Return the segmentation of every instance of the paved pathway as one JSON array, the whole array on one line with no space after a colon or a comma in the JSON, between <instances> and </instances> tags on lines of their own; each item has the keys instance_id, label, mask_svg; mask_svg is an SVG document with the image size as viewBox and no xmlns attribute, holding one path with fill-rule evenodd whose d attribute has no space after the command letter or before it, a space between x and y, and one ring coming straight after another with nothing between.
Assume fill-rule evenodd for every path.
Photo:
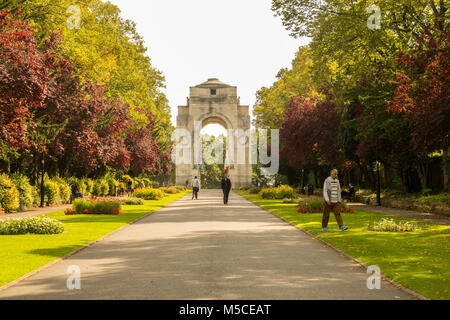
<instances>
[{"instance_id":1,"label":"paved pathway","mask_svg":"<svg viewBox=\"0 0 450 320\"><path fill-rule=\"evenodd\" d=\"M202 299L265 299L269 300L286 299L413 299L409 295L383 280L381 290L369 290L366 286L367 275L361 267L293 227L234 193L230 194L230 203L227 207L222 204L220 190L201 190L198 200L192 200L189 195L169 205L97 243L21 282L0 292L0 299ZM67 268L75 264L81 268L81 289L71 291L66 288Z\"/></svg>"},{"instance_id":2,"label":"paved pathway","mask_svg":"<svg viewBox=\"0 0 450 320\"><path fill-rule=\"evenodd\" d=\"M72 205L68 204L69 205L55 206L53 207L37 208L23 212L8 214L0 214L0 221L9 219L14 218L22 218L34 216L41 215L53 212L67 209L72 207Z\"/></svg>"}]
</instances>

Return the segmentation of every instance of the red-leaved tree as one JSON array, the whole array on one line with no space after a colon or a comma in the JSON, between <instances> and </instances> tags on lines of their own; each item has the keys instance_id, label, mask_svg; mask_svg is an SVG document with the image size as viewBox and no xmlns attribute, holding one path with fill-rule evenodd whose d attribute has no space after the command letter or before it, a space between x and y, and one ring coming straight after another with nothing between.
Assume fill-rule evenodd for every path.
<instances>
[{"instance_id":1,"label":"red-leaved tree","mask_svg":"<svg viewBox=\"0 0 450 320\"><path fill-rule=\"evenodd\" d=\"M290 166L296 167L300 164L306 165L312 161L314 157L318 156L321 160L329 164L335 164L339 163L341 159L341 155L338 149L337 139L340 120L339 116L335 110L335 106L328 97L324 100L315 97L309 98L300 96L292 99L285 112L285 120L280 131L280 135L283 142L283 146L281 152L281 159L288 162Z\"/></svg>"}]
</instances>

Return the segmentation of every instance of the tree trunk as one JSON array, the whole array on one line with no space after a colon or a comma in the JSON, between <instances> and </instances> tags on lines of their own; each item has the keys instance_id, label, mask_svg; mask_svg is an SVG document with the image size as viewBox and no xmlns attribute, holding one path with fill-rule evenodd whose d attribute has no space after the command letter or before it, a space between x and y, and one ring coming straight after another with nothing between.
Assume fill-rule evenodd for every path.
<instances>
[{"instance_id":1,"label":"tree trunk","mask_svg":"<svg viewBox=\"0 0 450 320\"><path fill-rule=\"evenodd\" d=\"M417 166L417 170L419 177L421 185L422 191L428 188L427 183L428 167L428 163L420 161L418 161Z\"/></svg>"},{"instance_id":2,"label":"tree trunk","mask_svg":"<svg viewBox=\"0 0 450 320\"><path fill-rule=\"evenodd\" d=\"M390 167L385 164L383 164L384 180L384 188L388 189L389 188L390 188L391 181L390 168Z\"/></svg>"},{"instance_id":3,"label":"tree trunk","mask_svg":"<svg viewBox=\"0 0 450 320\"><path fill-rule=\"evenodd\" d=\"M448 153L449 149L444 149L444 150L441 167L442 167L443 175L443 190L444 192L447 191L448 186L448 182L447 165Z\"/></svg>"},{"instance_id":4,"label":"tree trunk","mask_svg":"<svg viewBox=\"0 0 450 320\"><path fill-rule=\"evenodd\" d=\"M314 172L313 170L314 174L315 184L315 188L319 188L318 178L317 169L314 169Z\"/></svg>"},{"instance_id":5,"label":"tree trunk","mask_svg":"<svg viewBox=\"0 0 450 320\"><path fill-rule=\"evenodd\" d=\"M372 191L376 191L376 187L377 183L376 182L376 178L374 173L374 169L371 164L370 166L369 164L369 169L370 185L372 189Z\"/></svg>"},{"instance_id":6,"label":"tree trunk","mask_svg":"<svg viewBox=\"0 0 450 320\"><path fill-rule=\"evenodd\" d=\"M407 169L403 168L401 168L400 171L401 180L403 191L403 192L408 193L409 193L409 186L407 176L408 174Z\"/></svg>"},{"instance_id":7,"label":"tree trunk","mask_svg":"<svg viewBox=\"0 0 450 320\"><path fill-rule=\"evenodd\" d=\"M359 187L362 187L363 180L362 169L361 163L358 160L358 168L359 166L358 175L358 183Z\"/></svg>"}]
</instances>

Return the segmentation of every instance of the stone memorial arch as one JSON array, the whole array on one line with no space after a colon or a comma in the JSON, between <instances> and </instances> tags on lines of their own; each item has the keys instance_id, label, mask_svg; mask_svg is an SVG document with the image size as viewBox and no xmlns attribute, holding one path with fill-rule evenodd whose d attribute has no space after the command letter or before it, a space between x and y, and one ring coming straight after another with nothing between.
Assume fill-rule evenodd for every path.
<instances>
[{"instance_id":1,"label":"stone memorial arch","mask_svg":"<svg viewBox=\"0 0 450 320\"><path fill-rule=\"evenodd\" d=\"M181 129L189 134L190 138L186 139L184 143L190 144L192 150L189 154L190 162L176 165L176 181L177 185L184 185L186 180L190 181L195 176L201 176L201 172L198 164L198 150L195 145L195 129L198 132L207 125L212 124L218 124L224 127L227 131L227 145L234 150L229 150L227 156L231 164L229 173L234 187L251 186L251 166L248 137L242 143L242 138L233 133L233 144L230 140L231 131L235 133L240 129L244 131L250 130L250 125L249 106L240 105L240 99L237 95L237 87L222 83L219 79L214 78L194 87L190 87L190 96L187 100L187 106L178 106L177 127L177 131ZM244 156L237 157L238 152L242 153L244 147L245 153L245 161L238 160ZM240 142L240 148L238 148L238 139Z\"/></svg>"}]
</instances>

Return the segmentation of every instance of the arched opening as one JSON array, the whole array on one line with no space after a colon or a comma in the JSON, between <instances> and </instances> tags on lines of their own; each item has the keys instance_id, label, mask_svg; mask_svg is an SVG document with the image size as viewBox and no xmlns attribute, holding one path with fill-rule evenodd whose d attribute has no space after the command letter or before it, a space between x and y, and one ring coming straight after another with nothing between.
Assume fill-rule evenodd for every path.
<instances>
[{"instance_id":1,"label":"arched opening","mask_svg":"<svg viewBox=\"0 0 450 320\"><path fill-rule=\"evenodd\" d=\"M202 150L202 158L201 156L202 163L199 167L199 172L202 188L207 189L217 189L221 188L221 180L223 176L225 167L224 160L227 138L226 122L219 118L215 117L207 118L202 122L203 126L202 130L200 131L200 135Z\"/></svg>"}]
</instances>

